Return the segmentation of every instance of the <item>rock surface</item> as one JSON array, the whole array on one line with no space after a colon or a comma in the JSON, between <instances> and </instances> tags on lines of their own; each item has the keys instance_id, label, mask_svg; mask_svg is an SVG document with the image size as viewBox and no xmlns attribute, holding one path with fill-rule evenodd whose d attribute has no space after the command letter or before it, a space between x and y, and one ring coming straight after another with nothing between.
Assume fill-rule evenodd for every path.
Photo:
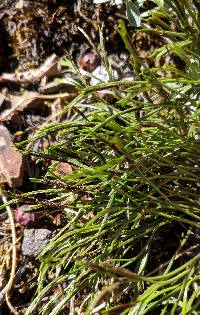
<instances>
[{"instance_id":1,"label":"rock surface","mask_svg":"<svg viewBox=\"0 0 200 315\"><path fill-rule=\"evenodd\" d=\"M49 242L53 235L52 231L51 231L47 229L26 229L25 227L24 232L24 236L22 244L22 253L24 254L22 255L35 257L40 254L40 253L43 249Z\"/></svg>"},{"instance_id":2,"label":"rock surface","mask_svg":"<svg viewBox=\"0 0 200 315\"><path fill-rule=\"evenodd\" d=\"M2 126L0 126L0 174L8 183L10 187L16 187L21 186L23 178L23 157L21 153L16 150L12 142L11 136L9 132L6 127Z\"/></svg>"}]
</instances>

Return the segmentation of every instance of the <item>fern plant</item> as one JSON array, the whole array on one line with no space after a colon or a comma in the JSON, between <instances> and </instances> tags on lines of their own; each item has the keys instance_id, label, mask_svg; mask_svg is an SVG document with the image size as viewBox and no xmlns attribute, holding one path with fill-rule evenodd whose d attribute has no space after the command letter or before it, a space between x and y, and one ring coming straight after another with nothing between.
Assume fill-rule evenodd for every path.
<instances>
[{"instance_id":1,"label":"fern plant","mask_svg":"<svg viewBox=\"0 0 200 315\"><path fill-rule=\"evenodd\" d=\"M199 263L200 257L198 239L200 230L199 195L199 165L200 143L199 114L200 59L199 40L200 29L198 0L172 1L153 0L144 2L154 4L154 8L141 14L143 31L160 36L163 40L164 44L153 52L149 58L155 61L168 54L177 57L182 67L165 65L158 67L152 67L139 56L131 40L124 23L119 21L119 32L129 52L136 79L131 81L112 81L91 86L80 78L78 96L64 106L61 116L73 108L74 115L68 120L47 124L38 130L29 144L27 153L39 155L43 159L47 158L55 161L40 181L46 186L44 190L31 192L21 197L46 196L37 207L42 207L46 201L54 211L62 210L65 220L64 226L39 256L41 264L36 295L25 314L41 314L45 315L68 314L127 314L131 315L156 314L169 314L198 315L200 310ZM53 134L54 143L42 151L33 152L31 144ZM70 173L57 176L55 170L59 161L71 164L74 170ZM98 91L107 89L112 93L114 98L110 104L98 97ZM71 63L71 71L76 71ZM48 297L47 302L43 302L44 297Z\"/></svg>"}]
</instances>

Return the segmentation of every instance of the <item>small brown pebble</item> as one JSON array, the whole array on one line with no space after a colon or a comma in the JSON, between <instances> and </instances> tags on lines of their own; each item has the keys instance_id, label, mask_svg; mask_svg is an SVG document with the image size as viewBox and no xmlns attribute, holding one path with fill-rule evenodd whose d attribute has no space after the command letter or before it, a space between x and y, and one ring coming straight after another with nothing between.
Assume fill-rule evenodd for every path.
<instances>
[{"instance_id":1,"label":"small brown pebble","mask_svg":"<svg viewBox=\"0 0 200 315\"><path fill-rule=\"evenodd\" d=\"M7 128L3 126L0 126L0 173L3 177L8 183L10 187L18 187L22 184L23 178L23 157L21 153L17 151L12 142L11 136Z\"/></svg>"},{"instance_id":2,"label":"small brown pebble","mask_svg":"<svg viewBox=\"0 0 200 315\"><path fill-rule=\"evenodd\" d=\"M92 52L87 52L89 53L86 53L80 58L79 62L79 66L84 70L90 72L94 71L96 68L100 63L100 59L98 55L96 53Z\"/></svg>"},{"instance_id":3,"label":"small brown pebble","mask_svg":"<svg viewBox=\"0 0 200 315\"><path fill-rule=\"evenodd\" d=\"M72 172L72 166L70 164L63 162L59 162L57 166L56 172L55 170L54 173L56 176L60 176L67 175L67 174Z\"/></svg>"}]
</instances>

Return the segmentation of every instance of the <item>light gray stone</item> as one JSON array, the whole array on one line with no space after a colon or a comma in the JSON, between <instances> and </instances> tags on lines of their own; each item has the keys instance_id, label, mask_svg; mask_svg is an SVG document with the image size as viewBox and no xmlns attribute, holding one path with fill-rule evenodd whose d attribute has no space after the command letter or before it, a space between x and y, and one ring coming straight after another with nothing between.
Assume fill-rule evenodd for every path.
<instances>
[{"instance_id":1,"label":"light gray stone","mask_svg":"<svg viewBox=\"0 0 200 315\"><path fill-rule=\"evenodd\" d=\"M49 242L53 235L52 231L51 231L47 229L26 229L25 227L24 232L24 236L22 244L22 253L24 254L22 255L35 257L40 254L43 249Z\"/></svg>"}]
</instances>

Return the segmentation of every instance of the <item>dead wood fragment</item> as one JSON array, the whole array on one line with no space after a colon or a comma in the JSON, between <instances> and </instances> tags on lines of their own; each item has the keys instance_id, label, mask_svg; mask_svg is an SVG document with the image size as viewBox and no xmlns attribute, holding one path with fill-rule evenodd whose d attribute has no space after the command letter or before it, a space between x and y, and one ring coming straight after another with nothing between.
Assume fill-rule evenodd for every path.
<instances>
[{"instance_id":1,"label":"dead wood fragment","mask_svg":"<svg viewBox=\"0 0 200 315\"><path fill-rule=\"evenodd\" d=\"M42 93L46 94L57 93L62 89L66 90L65 85L64 83L60 83L50 82L46 84L39 87L39 91ZM73 89L73 93L74 91L76 89Z\"/></svg>"},{"instance_id":2,"label":"dead wood fragment","mask_svg":"<svg viewBox=\"0 0 200 315\"><path fill-rule=\"evenodd\" d=\"M32 92L26 91L23 93L24 94L19 96L13 95L10 96L11 105L12 109L16 107L18 108L18 111L22 111L25 109L32 109L37 107L41 105L44 101L40 100L39 97L40 94L36 92ZM20 105L20 106L17 105L21 104Z\"/></svg>"},{"instance_id":3,"label":"dead wood fragment","mask_svg":"<svg viewBox=\"0 0 200 315\"><path fill-rule=\"evenodd\" d=\"M8 82L12 82L18 84L22 84L33 83L39 81L41 78L45 76L49 78L52 77L56 76L61 74L61 68L57 63L58 61L58 57L54 54L51 55L51 56L47 58L45 62L37 69L35 69L23 72L15 73L3 73L0 77L0 82L4 83Z\"/></svg>"},{"instance_id":4,"label":"dead wood fragment","mask_svg":"<svg viewBox=\"0 0 200 315\"><path fill-rule=\"evenodd\" d=\"M6 127L2 126L0 126L0 173L3 178L5 178L8 183L10 187L16 187L21 186L23 178L23 158L21 153L16 151L16 150L12 142L10 133L9 132Z\"/></svg>"},{"instance_id":5,"label":"dead wood fragment","mask_svg":"<svg viewBox=\"0 0 200 315\"><path fill-rule=\"evenodd\" d=\"M26 109L32 109L42 105L44 102L44 100L41 100L39 97L39 93L35 92L33 92L25 91L24 94L19 96L15 95L10 95L10 97L8 99L10 103L10 108L3 111L0 115L0 121L9 121L20 112L21 112Z\"/></svg>"},{"instance_id":6,"label":"dead wood fragment","mask_svg":"<svg viewBox=\"0 0 200 315\"><path fill-rule=\"evenodd\" d=\"M14 114L18 113L21 109L22 107L22 111L24 109L24 103L28 102L29 105L33 103L29 103L31 100L31 102L35 100L36 101L38 100L42 102L43 104L44 100L53 100L57 98L61 99L70 100L77 96L77 92L75 93L67 93L69 92L55 94L49 95L41 95L39 94L35 92L28 92L31 93L35 93L37 94L35 94L31 96L26 95L27 98L24 98L24 95L23 97L19 103L15 104L14 105L11 109L7 110L4 111L0 116L0 122L2 122L6 120L11 120L12 117L13 119ZM25 108L27 108L27 104L26 106Z\"/></svg>"}]
</instances>

